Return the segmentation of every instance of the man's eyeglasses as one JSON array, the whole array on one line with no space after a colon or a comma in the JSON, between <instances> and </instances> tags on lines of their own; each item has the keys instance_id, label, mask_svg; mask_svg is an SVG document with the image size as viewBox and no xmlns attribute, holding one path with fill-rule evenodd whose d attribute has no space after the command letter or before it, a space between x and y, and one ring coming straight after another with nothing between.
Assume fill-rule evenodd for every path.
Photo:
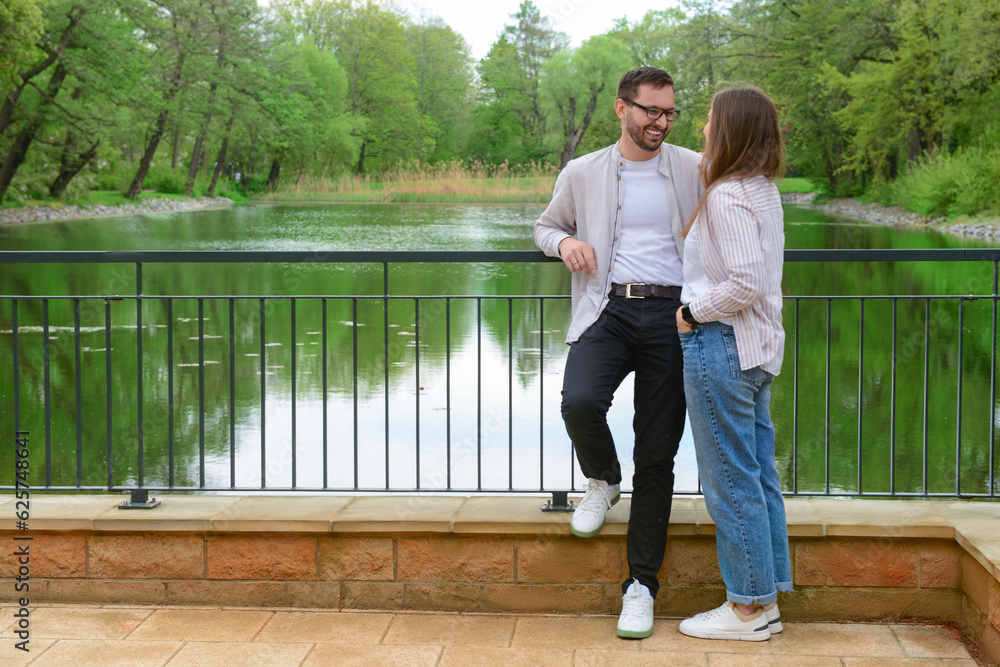
<instances>
[{"instance_id":1,"label":"man's eyeglasses","mask_svg":"<svg viewBox=\"0 0 1000 667\"><path fill-rule=\"evenodd\" d=\"M643 110L648 118L652 120L658 120L661 116L665 115L667 121L673 121L677 119L681 112L678 108L664 110L654 107L647 107L630 100L623 100L627 103Z\"/></svg>"}]
</instances>

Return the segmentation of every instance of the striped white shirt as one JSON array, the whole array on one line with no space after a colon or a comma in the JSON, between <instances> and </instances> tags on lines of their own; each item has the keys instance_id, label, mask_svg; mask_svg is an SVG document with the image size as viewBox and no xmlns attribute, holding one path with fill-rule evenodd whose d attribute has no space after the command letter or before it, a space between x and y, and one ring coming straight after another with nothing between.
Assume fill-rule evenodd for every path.
<instances>
[{"instance_id":1,"label":"striped white shirt","mask_svg":"<svg viewBox=\"0 0 1000 667\"><path fill-rule=\"evenodd\" d=\"M764 176L724 182L713 189L695 225L698 230L698 258L711 287L692 300L688 305L695 320L702 322L732 320L742 371L757 367L775 375L779 373L783 357L784 333L781 314L782 302L781 285L784 247L783 214L778 188ZM687 275L688 264L685 264L685 285L697 277Z\"/></svg>"}]
</instances>

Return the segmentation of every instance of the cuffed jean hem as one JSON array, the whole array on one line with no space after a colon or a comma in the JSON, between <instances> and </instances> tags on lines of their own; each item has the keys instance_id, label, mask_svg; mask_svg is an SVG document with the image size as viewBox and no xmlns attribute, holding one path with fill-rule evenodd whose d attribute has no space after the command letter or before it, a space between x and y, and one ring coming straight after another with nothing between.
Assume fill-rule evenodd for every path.
<instances>
[{"instance_id":1,"label":"cuffed jean hem","mask_svg":"<svg viewBox=\"0 0 1000 667\"><path fill-rule=\"evenodd\" d=\"M777 601L777 592L793 592L793 583L789 581L787 582L776 582L775 586L776 590L768 595L758 596L739 595L727 590L726 596L728 601L735 603L748 605L757 604L765 606Z\"/></svg>"},{"instance_id":2,"label":"cuffed jean hem","mask_svg":"<svg viewBox=\"0 0 1000 667\"><path fill-rule=\"evenodd\" d=\"M751 605L755 604L765 606L777 601L777 591L773 591L767 595L757 596L737 595L727 590L726 595L727 601L738 604Z\"/></svg>"}]
</instances>

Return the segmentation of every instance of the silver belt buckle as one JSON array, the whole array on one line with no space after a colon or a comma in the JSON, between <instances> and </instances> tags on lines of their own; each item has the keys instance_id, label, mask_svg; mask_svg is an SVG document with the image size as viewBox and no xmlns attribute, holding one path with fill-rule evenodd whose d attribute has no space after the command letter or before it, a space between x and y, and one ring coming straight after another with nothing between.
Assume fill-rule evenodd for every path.
<instances>
[{"instance_id":1,"label":"silver belt buckle","mask_svg":"<svg viewBox=\"0 0 1000 667\"><path fill-rule=\"evenodd\" d=\"M645 286L647 283L631 283L626 285L626 299L641 298L645 298L645 296L633 295L632 292L632 286Z\"/></svg>"}]
</instances>

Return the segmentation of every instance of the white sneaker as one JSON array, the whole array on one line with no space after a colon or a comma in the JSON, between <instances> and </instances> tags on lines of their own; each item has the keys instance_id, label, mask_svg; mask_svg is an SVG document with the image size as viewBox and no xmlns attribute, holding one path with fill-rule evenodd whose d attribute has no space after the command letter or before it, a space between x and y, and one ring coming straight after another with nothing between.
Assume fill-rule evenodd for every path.
<instances>
[{"instance_id":1,"label":"white sneaker","mask_svg":"<svg viewBox=\"0 0 1000 667\"><path fill-rule=\"evenodd\" d=\"M708 639L722 639L752 641L764 641L770 638L771 634L767 617L761 608L753 616L744 617L736 612L733 603L728 601L716 609L702 613L681 622L679 628L682 633L689 636Z\"/></svg>"},{"instance_id":2,"label":"white sneaker","mask_svg":"<svg viewBox=\"0 0 1000 667\"><path fill-rule=\"evenodd\" d=\"M646 588L634 578L632 583L623 597L622 609L617 626L617 633L618 637L640 639L651 636L653 629L653 616L654 600Z\"/></svg>"},{"instance_id":3,"label":"white sneaker","mask_svg":"<svg viewBox=\"0 0 1000 667\"><path fill-rule=\"evenodd\" d=\"M608 509L620 500L620 485L610 485L603 480L589 479L586 488L585 494L573 514L570 525L572 534L585 538L595 536L604 525Z\"/></svg>"},{"instance_id":4,"label":"white sneaker","mask_svg":"<svg viewBox=\"0 0 1000 667\"><path fill-rule=\"evenodd\" d=\"M780 633L783 631L783 626L779 610L776 603L772 603L771 605L764 606L763 610L769 625L769 630L772 635Z\"/></svg>"}]
</instances>

